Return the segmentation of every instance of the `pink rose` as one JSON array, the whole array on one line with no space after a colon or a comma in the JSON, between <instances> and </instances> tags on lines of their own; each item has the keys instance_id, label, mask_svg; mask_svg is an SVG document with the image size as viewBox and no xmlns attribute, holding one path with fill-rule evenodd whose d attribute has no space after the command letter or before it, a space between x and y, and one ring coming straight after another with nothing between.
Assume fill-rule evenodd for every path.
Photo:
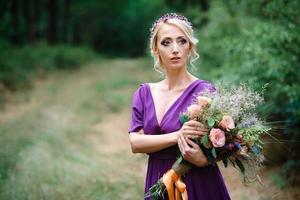
<instances>
[{"instance_id":1,"label":"pink rose","mask_svg":"<svg viewBox=\"0 0 300 200\"><path fill-rule=\"evenodd\" d=\"M216 128L212 128L209 135L210 140L212 143L214 147L221 147L225 145L225 140L226 142L225 136L225 132L220 129Z\"/></svg>"},{"instance_id":2,"label":"pink rose","mask_svg":"<svg viewBox=\"0 0 300 200\"><path fill-rule=\"evenodd\" d=\"M187 108L188 115L190 119L194 119L200 116L202 113L203 112L202 107L196 104L193 104L188 107Z\"/></svg>"},{"instance_id":3,"label":"pink rose","mask_svg":"<svg viewBox=\"0 0 300 200\"><path fill-rule=\"evenodd\" d=\"M203 107L205 107L209 106L212 100L210 98L202 96L198 96L197 99L197 101L198 105L199 105Z\"/></svg>"},{"instance_id":4,"label":"pink rose","mask_svg":"<svg viewBox=\"0 0 300 200\"><path fill-rule=\"evenodd\" d=\"M231 131L229 130L235 128L235 126L234 121L231 116L224 115L220 123L219 122L219 126L227 131Z\"/></svg>"}]
</instances>

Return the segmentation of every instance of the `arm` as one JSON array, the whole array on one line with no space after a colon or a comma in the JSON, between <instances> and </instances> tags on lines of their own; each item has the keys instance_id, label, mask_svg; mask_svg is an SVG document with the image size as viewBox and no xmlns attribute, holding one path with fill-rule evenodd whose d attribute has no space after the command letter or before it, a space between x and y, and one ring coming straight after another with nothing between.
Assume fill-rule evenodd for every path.
<instances>
[{"instance_id":1,"label":"arm","mask_svg":"<svg viewBox=\"0 0 300 200\"><path fill-rule=\"evenodd\" d=\"M174 132L160 135L147 135L140 132L134 132L130 133L130 138L129 136L132 152L135 153L150 153L155 152L160 150L177 144L178 137L179 135L179 131Z\"/></svg>"},{"instance_id":2,"label":"arm","mask_svg":"<svg viewBox=\"0 0 300 200\"><path fill-rule=\"evenodd\" d=\"M144 134L140 132L131 132L130 134L130 138L131 148L133 153L150 153L155 152L160 150L177 144L180 132L185 135L191 137L197 137L202 136L205 131L200 123L195 121L192 121L185 123L180 130L173 132L165 134L157 135L150 135Z\"/></svg>"}]
</instances>

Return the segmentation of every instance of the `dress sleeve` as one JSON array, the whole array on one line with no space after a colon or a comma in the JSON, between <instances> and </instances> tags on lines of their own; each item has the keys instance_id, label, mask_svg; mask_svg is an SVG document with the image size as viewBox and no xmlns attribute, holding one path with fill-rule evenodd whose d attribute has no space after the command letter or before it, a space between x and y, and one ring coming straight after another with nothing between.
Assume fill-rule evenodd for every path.
<instances>
[{"instance_id":1,"label":"dress sleeve","mask_svg":"<svg viewBox=\"0 0 300 200\"><path fill-rule=\"evenodd\" d=\"M144 114L144 106L142 96L143 88L142 84L135 92L133 96L131 111L131 122L130 127L128 132L130 133L133 132L137 132L143 128Z\"/></svg>"},{"instance_id":2,"label":"dress sleeve","mask_svg":"<svg viewBox=\"0 0 300 200\"><path fill-rule=\"evenodd\" d=\"M215 93L216 91L217 93L216 88L211 82L207 81L204 81L204 80L200 83L202 84L199 84L197 88L197 92L200 93L206 91L210 92L211 93Z\"/></svg>"},{"instance_id":3,"label":"dress sleeve","mask_svg":"<svg viewBox=\"0 0 300 200\"><path fill-rule=\"evenodd\" d=\"M212 83L208 82L206 82L206 88L205 86L206 90L207 90L212 93L215 93L216 92L216 88Z\"/></svg>"}]
</instances>

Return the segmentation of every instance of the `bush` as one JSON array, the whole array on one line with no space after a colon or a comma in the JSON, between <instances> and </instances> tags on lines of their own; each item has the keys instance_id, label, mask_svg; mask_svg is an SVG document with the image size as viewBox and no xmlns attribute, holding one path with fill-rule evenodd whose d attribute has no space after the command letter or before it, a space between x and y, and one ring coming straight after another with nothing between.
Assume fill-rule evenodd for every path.
<instances>
[{"instance_id":1,"label":"bush","mask_svg":"<svg viewBox=\"0 0 300 200\"><path fill-rule=\"evenodd\" d=\"M200 30L200 43L199 47L201 59L200 64L201 72L200 77L204 76L215 81L223 79L236 83L243 82L248 82L255 89L260 89L265 83L270 83L269 87L265 93L267 105L260 110L266 115L270 121L284 122L284 128L279 130L274 127L277 134L281 134L284 139L288 139L289 143L285 144L288 148L284 161L291 159L296 161L300 159L298 152L300 149L298 141L300 140L299 128L300 120L300 33L300 14L298 11L300 8L300 2L295 0L291 1L278 0L265 2L257 1L242 1L233 0L226 3L218 1L214 1L208 14L210 20L207 26Z\"/></svg>"},{"instance_id":2,"label":"bush","mask_svg":"<svg viewBox=\"0 0 300 200\"><path fill-rule=\"evenodd\" d=\"M69 70L74 69L96 57L95 53L94 53L89 49L85 47L75 47L63 45L49 46L45 43L38 43L33 45L29 45L19 48L15 48L7 44L2 42L0 45L0 83L6 88L13 90L24 87L28 87L30 84L30 77L38 71L50 71L62 69L66 70L67 69Z\"/></svg>"}]
</instances>

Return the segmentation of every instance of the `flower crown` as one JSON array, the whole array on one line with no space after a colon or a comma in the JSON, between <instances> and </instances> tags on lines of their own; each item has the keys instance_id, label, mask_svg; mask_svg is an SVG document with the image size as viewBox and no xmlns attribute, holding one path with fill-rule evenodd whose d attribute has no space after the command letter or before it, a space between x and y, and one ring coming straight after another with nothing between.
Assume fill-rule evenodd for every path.
<instances>
[{"instance_id":1,"label":"flower crown","mask_svg":"<svg viewBox=\"0 0 300 200\"><path fill-rule=\"evenodd\" d=\"M151 28L150 29L150 36L152 37L153 34L155 29L156 29L157 25L162 22L165 23L170 19L175 19L180 20L184 22L189 26L192 28L192 23L189 21L188 20L185 16L176 14L177 13L168 13L162 16L153 23Z\"/></svg>"}]
</instances>

